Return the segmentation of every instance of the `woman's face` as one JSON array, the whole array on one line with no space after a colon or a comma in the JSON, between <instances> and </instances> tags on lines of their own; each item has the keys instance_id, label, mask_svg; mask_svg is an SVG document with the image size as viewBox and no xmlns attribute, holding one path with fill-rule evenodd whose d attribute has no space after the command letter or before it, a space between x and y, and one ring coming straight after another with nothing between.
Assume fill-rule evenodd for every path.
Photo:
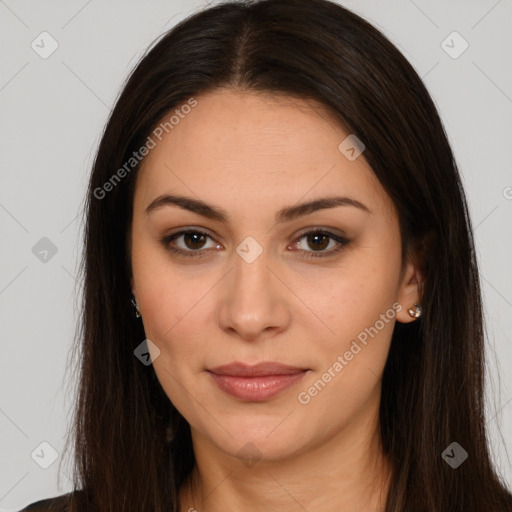
<instances>
[{"instance_id":1,"label":"woman's face","mask_svg":"<svg viewBox=\"0 0 512 512\"><path fill-rule=\"evenodd\" d=\"M399 223L394 206L365 160L343 130L320 109L314 110L306 102L283 97L266 97L223 89L196 97L197 105L180 111L179 121L161 135L145 160L137 178L132 229L132 284L147 337L160 351L152 351L154 369L165 392L191 426L195 447L201 444L220 453L274 461L307 452L357 428L362 432L375 427L382 374L395 321L412 321L406 310L418 301L418 274L411 262L402 269ZM297 368L285 377L282 369L263 369L261 377L233 376L234 370L222 377L210 371L223 365L241 363L249 366L264 362L273 362ZM322 198L349 197L331 208L300 207ZM177 204L164 196L187 197Z\"/></svg>"}]
</instances>

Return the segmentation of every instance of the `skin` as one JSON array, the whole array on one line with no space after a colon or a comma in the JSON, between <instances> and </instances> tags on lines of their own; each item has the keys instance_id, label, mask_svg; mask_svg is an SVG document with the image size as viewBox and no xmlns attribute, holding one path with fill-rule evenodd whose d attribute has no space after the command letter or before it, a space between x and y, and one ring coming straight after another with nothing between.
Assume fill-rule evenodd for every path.
<instances>
[{"instance_id":1,"label":"skin","mask_svg":"<svg viewBox=\"0 0 512 512\"><path fill-rule=\"evenodd\" d=\"M135 189L131 247L133 291L139 306L146 335L161 351L152 363L165 393L190 424L197 466L181 491L181 510L215 511L306 510L310 512L367 510L383 512L391 468L381 449L378 436L378 411L381 393L381 377L389 349L394 323L415 321L406 310L420 301L422 277L415 261L402 262L397 211L362 155L350 162L337 147L348 135L321 105L291 98L220 89L197 97L198 104L150 151L139 172ZM245 402L228 395L217 387L205 369L235 361L247 362L275 361L310 370L301 381L266 402ZM299 403L298 394L309 389L349 349L357 335L374 324L396 301L404 307L359 351L307 404ZM372 213L347 205L318 211L277 225L273 216L279 209L329 195L349 196L365 204ZM225 224L170 204L146 214L145 210L154 199L164 193L186 195L223 209L230 220ZM170 252L160 240L165 236L187 228L198 228L209 233L205 239L181 236L169 243L188 252L203 250L203 257L178 256ZM302 232L319 226L350 241L333 255L306 259L303 255L329 251L339 245L331 237L317 243ZM254 238L264 251L250 264L235 251L248 235ZM252 465L238 455L243 446L255 452Z\"/></svg>"}]
</instances>

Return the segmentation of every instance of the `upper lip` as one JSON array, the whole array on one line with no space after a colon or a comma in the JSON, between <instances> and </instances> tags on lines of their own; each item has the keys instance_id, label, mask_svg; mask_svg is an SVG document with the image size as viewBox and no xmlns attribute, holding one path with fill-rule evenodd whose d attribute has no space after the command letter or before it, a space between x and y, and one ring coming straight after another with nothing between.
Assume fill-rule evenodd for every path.
<instances>
[{"instance_id":1,"label":"upper lip","mask_svg":"<svg viewBox=\"0 0 512 512\"><path fill-rule=\"evenodd\" d=\"M290 375L306 371L306 369L282 364L275 362L264 362L254 365L250 365L238 362L234 362L207 370L213 373L220 375L224 375L246 377L253 377L275 375Z\"/></svg>"}]
</instances>

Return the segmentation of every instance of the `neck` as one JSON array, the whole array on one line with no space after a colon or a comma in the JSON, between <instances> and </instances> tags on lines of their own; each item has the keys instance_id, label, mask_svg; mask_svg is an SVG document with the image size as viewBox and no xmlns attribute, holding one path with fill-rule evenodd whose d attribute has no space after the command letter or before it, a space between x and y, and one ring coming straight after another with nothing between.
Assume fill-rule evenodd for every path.
<instances>
[{"instance_id":1,"label":"neck","mask_svg":"<svg viewBox=\"0 0 512 512\"><path fill-rule=\"evenodd\" d=\"M342 430L317 446L311 446L291 456L277 460L262 459L249 466L232 456L224 453L193 429L192 434L196 464L180 494L181 510L187 511L195 509L200 512L229 512L243 510L249 512L275 510L286 512L305 510L309 512L351 512L355 510L365 510L369 512L383 512L390 483L391 465L382 452L379 440L377 416L367 416L353 421Z\"/></svg>"}]
</instances>

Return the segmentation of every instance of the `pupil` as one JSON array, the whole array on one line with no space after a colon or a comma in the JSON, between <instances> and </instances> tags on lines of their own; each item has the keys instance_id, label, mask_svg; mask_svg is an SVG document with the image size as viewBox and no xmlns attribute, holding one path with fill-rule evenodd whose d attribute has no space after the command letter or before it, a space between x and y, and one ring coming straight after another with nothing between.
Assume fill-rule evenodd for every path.
<instances>
[{"instance_id":1,"label":"pupil","mask_svg":"<svg viewBox=\"0 0 512 512\"><path fill-rule=\"evenodd\" d=\"M315 240L315 244L317 243L319 238L323 239L325 243L326 238L327 239L326 235L322 234L316 234L312 235L308 235ZM321 249L325 248L325 244L322 244L322 248L317 245L316 244L316 248L320 248Z\"/></svg>"},{"instance_id":2,"label":"pupil","mask_svg":"<svg viewBox=\"0 0 512 512\"><path fill-rule=\"evenodd\" d=\"M185 235L185 239L187 240L187 236L189 238L197 237L196 238L200 239L204 238L204 235L199 233L189 233ZM192 247L189 246L188 242L187 244L189 247L190 248L198 248L200 247L196 247L195 244L203 245L197 240L196 240L192 242Z\"/></svg>"}]
</instances>

